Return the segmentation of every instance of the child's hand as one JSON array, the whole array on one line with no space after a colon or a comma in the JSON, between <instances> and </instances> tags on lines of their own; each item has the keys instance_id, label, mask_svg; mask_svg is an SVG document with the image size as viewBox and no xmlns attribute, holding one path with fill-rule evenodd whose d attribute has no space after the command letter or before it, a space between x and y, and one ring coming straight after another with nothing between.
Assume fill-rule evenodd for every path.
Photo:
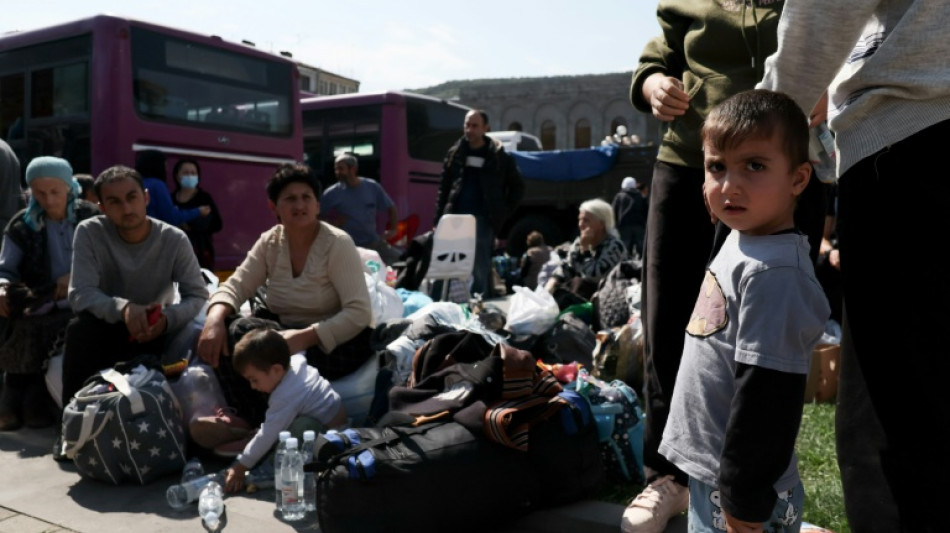
<instances>
[{"instance_id":1,"label":"child's hand","mask_svg":"<svg viewBox=\"0 0 950 533\"><path fill-rule=\"evenodd\" d=\"M227 469L227 476L225 482L225 491L228 493L235 493L243 490L245 483L245 468L232 466Z\"/></svg>"}]
</instances>

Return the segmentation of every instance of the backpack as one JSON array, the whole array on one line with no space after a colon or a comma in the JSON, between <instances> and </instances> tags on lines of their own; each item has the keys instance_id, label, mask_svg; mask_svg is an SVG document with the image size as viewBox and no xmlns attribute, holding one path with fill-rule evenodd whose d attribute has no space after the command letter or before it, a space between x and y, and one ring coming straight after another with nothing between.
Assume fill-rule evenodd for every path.
<instances>
[{"instance_id":1,"label":"backpack","mask_svg":"<svg viewBox=\"0 0 950 533\"><path fill-rule=\"evenodd\" d=\"M139 365L126 374L112 368L103 370L87 380L83 388L75 394L63 411L62 433L66 448L66 455L72 460L81 476L117 485L129 481L143 485L173 472L180 472L184 466L186 440L180 405L168 382L160 370Z\"/></svg>"},{"instance_id":2,"label":"backpack","mask_svg":"<svg viewBox=\"0 0 950 533\"><path fill-rule=\"evenodd\" d=\"M598 288L591 298L591 302L593 306L593 326L595 330L607 329L620 326L628 322L630 315L630 307L627 295L627 288L632 285L639 284L641 273L641 262L637 260L624 260L614 266L600 282Z\"/></svg>"},{"instance_id":3,"label":"backpack","mask_svg":"<svg viewBox=\"0 0 950 533\"><path fill-rule=\"evenodd\" d=\"M593 415L595 419L601 445L602 461L607 478L616 481L644 482L645 478L643 470L643 443L644 417L637 394L629 385L618 379L608 382L592 377L586 368L581 368L575 380L565 387L575 391L590 402Z\"/></svg>"},{"instance_id":4,"label":"backpack","mask_svg":"<svg viewBox=\"0 0 950 533\"><path fill-rule=\"evenodd\" d=\"M573 313L568 312L562 314L548 331L539 337L532 352L544 363L553 364L557 363L566 364L576 361L589 369L593 363L593 354L597 342L596 335L587 322Z\"/></svg>"}]
</instances>

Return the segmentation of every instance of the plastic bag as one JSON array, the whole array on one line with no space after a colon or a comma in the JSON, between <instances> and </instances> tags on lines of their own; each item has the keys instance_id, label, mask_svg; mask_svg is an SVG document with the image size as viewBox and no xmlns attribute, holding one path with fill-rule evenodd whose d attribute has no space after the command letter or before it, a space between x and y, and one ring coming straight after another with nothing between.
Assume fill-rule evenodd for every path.
<instances>
[{"instance_id":1,"label":"plastic bag","mask_svg":"<svg viewBox=\"0 0 950 533\"><path fill-rule=\"evenodd\" d=\"M223 391L213 369L204 363L189 365L177 379L169 383L181 406L182 412L182 418L186 426L195 419L202 416L214 416L218 408L222 408L227 406Z\"/></svg>"},{"instance_id":2,"label":"plastic bag","mask_svg":"<svg viewBox=\"0 0 950 533\"><path fill-rule=\"evenodd\" d=\"M364 273L364 279L366 283L371 302L371 306L374 318L377 325L391 319L403 318L403 301L394 288L390 287L384 282L379 281L375 274Z\"/></svg>"},{"instance_id":3,"label":"plastic bag","mask_svg":"<svg viewBox=\"0 0 950 533\"><path fill-rule=\"evenodd\" d=\"M527 334L532 335L541 335L553 326L557 319L560 309L553 296L540 284L534 291L525 287L519 286L512 287L515 293L510 299L506 328L509 331L517 335Z\"/></svg>"}]
</instances>

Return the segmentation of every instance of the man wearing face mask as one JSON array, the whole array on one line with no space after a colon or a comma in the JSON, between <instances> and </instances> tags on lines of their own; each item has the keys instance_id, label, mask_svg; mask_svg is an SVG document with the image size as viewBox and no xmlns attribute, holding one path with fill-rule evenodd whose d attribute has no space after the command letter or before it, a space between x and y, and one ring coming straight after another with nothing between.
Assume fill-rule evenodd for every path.
<instances>
[{"instance_id":1,"label":"man wearing face mask","mask_svg":"<svg viewBox=\"0 0 950 533\"><path fill-rule=\"evenodd\" d=\"M199 186L200 174L200 167L197 161L185 158L178 161L173 169L173 173L178 187L172 195L172 200L175 206L182 210L199 207L208 207L209 213L205 216L201 216L184 223L180 226L186 233L202 268L214 271L215 255L212 235L222 230L222 220L218 209L211 195Z\"/></svg>"}]
</instances>

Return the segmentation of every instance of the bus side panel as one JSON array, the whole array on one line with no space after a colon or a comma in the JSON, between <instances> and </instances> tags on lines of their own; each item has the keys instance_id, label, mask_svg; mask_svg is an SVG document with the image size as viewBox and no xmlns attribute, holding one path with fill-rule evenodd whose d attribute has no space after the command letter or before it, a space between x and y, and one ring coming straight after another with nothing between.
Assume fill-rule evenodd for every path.
<instances>
[{"instance_id":1,"label":"bus side panel","mask_svg":"<svg viewBox=\"0 0 950 533\"><path fill-rule=\"evenodd\" d=\"M410 158L406 127L406 105L401 105L387 105L383 107L381 156L386 165L381 170L381 183L396 205L399 219L404 219L414 214L420 219L416 235L432 229L435 212L442 164Z\"/></svg>"}]
</instances>

